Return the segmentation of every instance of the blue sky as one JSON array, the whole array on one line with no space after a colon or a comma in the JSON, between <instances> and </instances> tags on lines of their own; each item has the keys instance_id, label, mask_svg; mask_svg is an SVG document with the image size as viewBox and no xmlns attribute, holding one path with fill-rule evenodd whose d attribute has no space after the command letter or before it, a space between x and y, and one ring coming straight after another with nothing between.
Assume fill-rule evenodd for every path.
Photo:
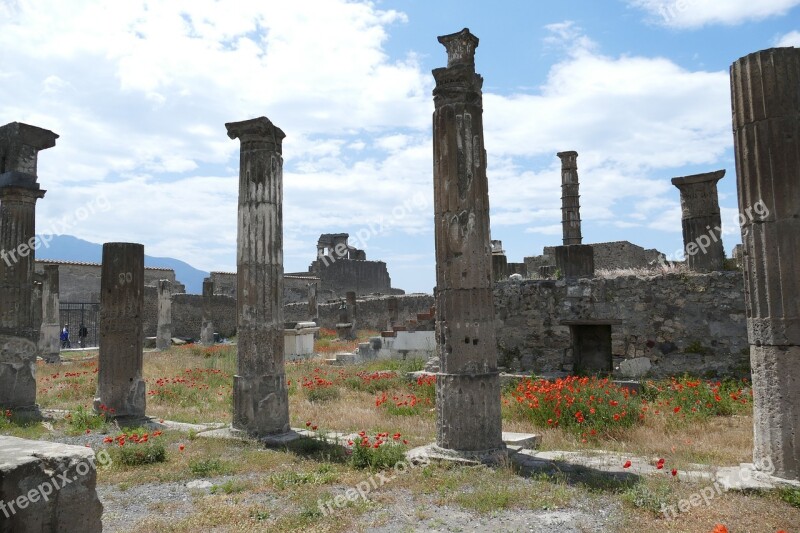
<instances>
[{"instance_id":1,"label":"blue sky","mask_svg":"<svg viewBox=\"0 0 800 533\"><path fill-rule=\"evenodd\" d=\"M235 270L238 143L227 138L223 123L265 115L284 130L284 270L305 271L314 256L316 239L322 232L349 232L370 258L387 261L394 287L429 292L435 283L432 207L431 70L446 64L446 54L435 37L469 27L480 39L475 62L484 79L484 112L493 238L502 240L510 262L541 253L542 246L560 244L560 185L558 151L578 150L584 242L626 240L673 255L682 247L678 191L668 181L673 177L726 168L720 189L726 252L739 242L728 83L728 66L742 55L776 45L800 46L800 0L643 0L538 2L422 1L346 2L342 0L113 2L0 0L0 123L22 121L59 132L58 146L40 154L39 180L48 193L38 204L38 232L65 227L58 221L71 219L68 233L94 242L129 241L144 243L148 255L176 257L205 270ZM93 204L109 208L78 211Z\"/></svg>"}]
</instances>

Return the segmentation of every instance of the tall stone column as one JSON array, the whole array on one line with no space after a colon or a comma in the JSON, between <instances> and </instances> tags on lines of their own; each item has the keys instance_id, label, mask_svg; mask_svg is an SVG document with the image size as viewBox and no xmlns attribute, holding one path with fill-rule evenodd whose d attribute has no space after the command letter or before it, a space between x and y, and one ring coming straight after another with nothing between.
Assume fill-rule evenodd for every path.
<instances>
[{"instance_id":1,"label":"tall stone column","mask_svg":"<svg viewBox=\"0 0 800 533\"><path fill-rule=\"evenodd\" d=\"M577 168L577 161L578 153L574 151L557 152L562 164L562 223L563 245L554 248L556 267L560 270L563 277L569 280L594 276L594 255L592 246L582 244L579 192L579 182Z\"/></svg>"},{"instance_id":2,"label":"tall stone column","mask_svg":"<svg viewBox=\"0 0 800 533\"><path fill-rule=\"evenodd\" d=\"M739 205L743 226L745 295L751 358L754 405L754 464L763 470L772 465L776 477L800 481L800 297L800 152L800 48L775 48L754 53L739 59L731 67L733 122Z\"/></svg>"},{"instance_id":3,"label":"tall stone column","mask_svg":"<svg viewBox=\"0 0 800 533\"><path fill-rule=\"evenodd\" d=\"M308 310L310 319L316 323L318 323L319 318L318 303L318 299L317 295L318 291L318 283L314 282L312 283L308 283Z\"/></svg>"},{"instance_id":4,"label":"tall stone column","mask_svg":"<svg viewBox=\"0 0 800 533\"><path fill-rule=\"evenodd\" d=\"M561 173L562 179L562 219L563 245L578 245L582 244L579 193L579 184L577 168L577 161L578 153L574 151L557 152L557 156L561 159L562 167Z\"/></svg>"},{"instance_id":5,"label":"tall stone column","mask_svg":"<svg viewBox=\"0 0 800 533\"><path fill-rule=\"evenodd\" d=\"M43 359L49 363L56 363L60 361L60 309L59 286L59 265L45 265L42 280L42 320L39 343L40 353Z\"/></svg>"},{"instance_id":6,"label":"tall stone column","mask_svg":"<svg viewBox=\"0 0 800 533\"><path fill-rule=\"evenodd\" d=\"M102 253L100 309L98 381L97 395L94 402L95 409L99 411L102 404L117 417L140 418L145 416L146 402L146 386L143 376L143 319L144 297L144 245L135 243L104 243Z\"/></svg>"},{"instance_id":7,"label":"tall stone column","mask_svg":"<svg viewBox=\"0 0 800 533\"><path fill-rule=\"evenodd\" d=\"M203 310L201 328L201 344L206 345L214 345L214 327L212 317L212 309L214 289L214 282L208 278L203 281Z\"/></svg>"},{"instance_id":8,"label":"tall stone column","mask_svg":"<svg viewBox=\"0 0 800 533\"><path fill-rule=\"evenodd\" d=\"M0 409L23 410L36 408L36 391L35 368L38 351L39 325L35 317L39 312L33 302L35 253L35 202L46 194L37 182L38 151L55 146L58 135L51 131L21 123L14 122L0 127Z\"/></svg>"},{"instance_id":9,"label":"tall stone column","mask_svg":"<svg viewBox=\"0 0 800 533\"><path fill-rule=\"evenodd\" d=\"M479 40L465 28L460 32L439 37L448 54L448 66L432 70L435 80L433 126L435 238L436 252L436 320L437 342L441 360L436 386L437 450L446 454L492 462L504 454L501 426L501 406L494 323L488 189L482 118L482 77L475 72L474 54Z\"/></svg>"},{"instance_id":10,"label":"tall stone column","mask_svg":"<svg viewBox=\"0 0 800 533\"><path fill-rule=\"evenodd\" d=\"M673 178L671 182L680 190L680 196L682 212L682 226L684 246L688 269L693 271L706 272L723 270L725 257L721 236L721 219L717 188L717 182L726 174L724 169L713 172Z\"/></svg>"},{"instance_id":11,"label":"tall stone column","mask_svg":"<svg viewBox=\"0 0 800 533\"><path fill-rule=\"evenodd\" d=\"M237 279L238 373L234 378L234 428L256 436L267 436L289 432L288 392L285 375L283 292L282 201L282 140L286 134L264 117L226 124L228 137L240 140L240 157L237 256Z\"/></svg>"},{"instance_id":12,"label":"tall stone column","mask_svg":"<svg viewBox=\"0 0 800 533\"><path fill-rule=\"evenodd\" d=\"M168 280L159 280L157 288L158 295L157 300L157 309L158 317L156 343L157 350L167 350L171 348L172 330L172 317L171 313L172 295L172 283Z\"/></svg>"}]
</instances>

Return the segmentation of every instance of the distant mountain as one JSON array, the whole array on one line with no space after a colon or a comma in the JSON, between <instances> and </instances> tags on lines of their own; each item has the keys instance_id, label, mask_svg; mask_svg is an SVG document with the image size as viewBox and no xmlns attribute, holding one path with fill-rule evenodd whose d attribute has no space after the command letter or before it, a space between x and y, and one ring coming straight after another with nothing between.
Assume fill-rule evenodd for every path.
<instances>
[{"instance_id":1,"label":"distant mountain","mask_svg":"<svg viewBox=\"0 0 800 533\"><path fill-rule=\"evenodd\" d=\"M36 250L36 259L101 263L102 258L102 244L94 243L68 235L50 235L51 239L47 246L42 246ZM164 257L152 257L145 254L145 266L174 269L178 281L185 284L187 294L202 294L202 280L210 274L197 269L185 262L177 259Z\"/></svg>"}]
</instances>

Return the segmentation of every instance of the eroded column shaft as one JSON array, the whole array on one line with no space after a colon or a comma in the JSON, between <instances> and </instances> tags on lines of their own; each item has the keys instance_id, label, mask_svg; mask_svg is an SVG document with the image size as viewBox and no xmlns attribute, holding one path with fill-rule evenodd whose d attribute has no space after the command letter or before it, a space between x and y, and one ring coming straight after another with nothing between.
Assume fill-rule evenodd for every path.
<instances>
[{"instance_id":1,"label":"eroded column shaft","mask_svg":"<svg viewBox=\"0 0 800 533\"><path fill-rule=\"evenodd\" d=\"M102 406L118 417L145 417L146 399L146 386L143 377L143 320L144 298L144 245L135 243L104 243L102 254L100 307L98 390L94 408L100 411Z\"/></svg>"},{"instance_id":2,"label":"eroded column shaft","mask_svg":"<svg viewBox=\"0 0 800 533\"><path fill-rule=\"evenodd\" d=\"M438 38L448 51L448 67L433 70L435 80L433 125L435 234L436 250L436 330L441 362L437 382L437 447L471 454L502 449L500 392L495 341L488 189L482 118L482 77L475 72L474 52L479 40L466 30Z\"/></svg>"},{"instance_id":3,"label":"eroded column shaft","mask_svg":"<svg viewBox=\"0 0 800 533\"><path fill-rule=\"evenodd\" d=\"M282 248L282 140L286 135L265 117L245 121L225 124L230 138L241 141L240 158L237 254L237 294L238 372L234 379L234 427L255 435L264 436L289 431L288 392L286 384L284 365L283 265Z\"/></svg>"},{"instance_id":4,"label":"eroded column shaft","mask_svg":"<svg viewBox=\"0 0 800 533\"><path fill-rule=\"evenodd\" d=\"M214 328L212 315L214 284L212 280L207 279L203 281L202 291L203 301L203 306L201 328L201 344L206 345L214 345Z\"/></svg>"},{"instance_id":5,"label":"eroded column shaft","mask_svg":"<svg viewBox=\"0 0 800 533\"><path fill-rule=\"evenodd\" d=\"M800 141L800 48L779 48L761 51L739 59L731 67L734 135L738 193L744 255L745 294L751 355L754 402L754 462L757 468L774 467L774 476L800 481L800 297Z\"/></svg>"},{"instance_id":6,"label":"eroded column shaft","mask_svg":"<svg viewBox=\"0 0 800 533\"><path fill-rule=\"evenodd\" d=\"M171 347L172 331L172 283L168 280L159 280L158 285L158 310L158 318L156 342L156 348L159 350L166 350Z\"/></svg>"},{"instance_id":7,"label":"eroded column shaft","mask_svg":"<svg viewBox=\"0 0 800 533\"><path fill-rule=\"evenodd\" d=\"M60 358L60 322L59 265L45 265L42 280L42 321L40 330L39 347L42 357L48 362L58 362Z\"/></svg>"},{"instance_id":8,"label":"eroded column shaft","mask_svg":"<svg viewBox=\"0 0 800 533\"><path fill-rule=\"evenodd\" d=\"M723 270L725 257L721 236L721 219L717 188L717 183L725 174L725 170L688 176L673 178L672 182L680 191L682 214L682 228L685 254L688 268L693 271L706 272Z\"/></svg>"},{"instance_id":9,"label":"eroded column shaft","mask_svg":"<svg viewBox=\"0 0 800 533\"><path fill-rule=\"evenodd\" d=\"M0 409L30 409L36 407L36 390L35 371L41 314L41 299L34 301L34 278L35 250L38 244L35 238L35 202L45 194L37 182L37 167L38 151L54 146L58 135L48 130L16 122L0 127Z\"/></svg>"},{"instance_id":10,"label":"eroded column shaft","mask_svg":"<svg viewBox=\"0 0 800 533\"><path fill-rule=\"evenodd\" d=\"M577 245L582 244L580 209L579 181L577 167L577 161L578 153L574 151L567 151L565 152L560 152L556 155L561 159L562 165L561 173L562 179L562 221L563 245Z\"/></svg>"}]
</instances>

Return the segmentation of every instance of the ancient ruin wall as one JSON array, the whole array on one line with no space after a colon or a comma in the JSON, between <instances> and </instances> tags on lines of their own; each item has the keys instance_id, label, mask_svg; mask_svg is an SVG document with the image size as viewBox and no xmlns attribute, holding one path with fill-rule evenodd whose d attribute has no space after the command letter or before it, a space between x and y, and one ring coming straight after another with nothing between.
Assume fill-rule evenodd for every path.
<instances>
[{"instance_id":1,"label":"ancient ruin wall","mask_svg":"<svg viewBox=\"0 0 800 533\"><path fill-rule=\"evenodd\" d=\"M183 294L174 294L172 298L172 336L182 338L192 338L199 341L202 321L203 295ZM225 338L234 336L236 329L236 304L235 299L227 296L214 295L212 302L212 316L215 331ZM157 330L157 291L155 287L145 287L144 332L144 337L155 337Z\"/></svg>"},{"instance_id":2,"label":"ancient ruin wall","mask_svg":"<svg viewBox=\"0 0 800 533\"><path fill-rule=\"evenodd\" d=\"M746 375L749 362L742 274L738 272L716 272L708 274L672 274L644 279L631 276L608 279L585 280L569 287L562 281L497 282L494 290L497 327L498 353L501 365L512 369L539 372L558 371L569 357L570 337L568 327L559 324L560 320L593 319L621 319L623 324L612 328L614 367L626 358L648 357L652 365L650 373L655 376L678 375L685 372L695 374Z\"/></svg>"},{"instance_id":3,"label":"ancient ruin wall","mask_svg":"<svg viewBox=\"0 0 800 533\"><path fill-rule=\"evenodd\" d=\"M358 328L379 331L386 329L390 316L388 306L388 297L357 299ZM413 294L396 296L398 308L398 323L404 323L409 319L415 319L418 313L427 313L434 304L434 299L432 295L422 294ZM339 302L335 303L319 303L319 309L320 327L333 329L339 320ZM310 319L307 302L284 305L285 321L306 321Z\"/></svg>"}]
</instances>

